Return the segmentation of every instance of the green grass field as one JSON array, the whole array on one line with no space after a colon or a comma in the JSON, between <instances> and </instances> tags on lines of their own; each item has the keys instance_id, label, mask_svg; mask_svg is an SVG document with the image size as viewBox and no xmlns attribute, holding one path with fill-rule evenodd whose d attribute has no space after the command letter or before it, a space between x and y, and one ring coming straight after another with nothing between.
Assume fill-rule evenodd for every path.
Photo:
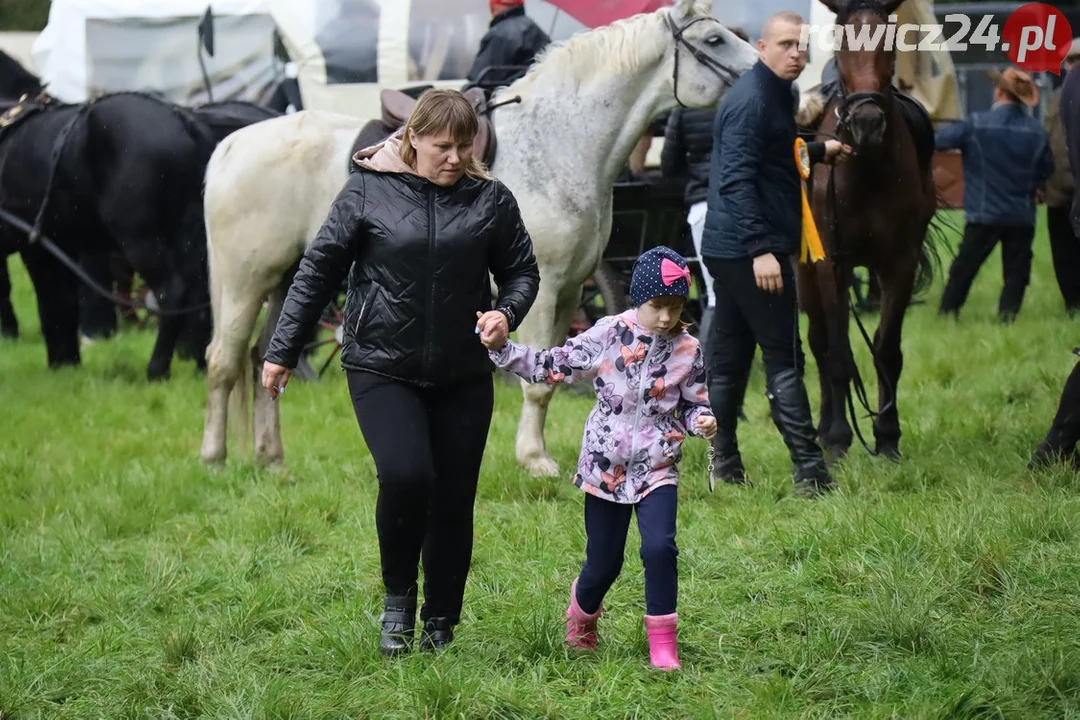
<instances>
[{"instance_id":1,"label":"green grass field","mask_svg":"<svg viewBox=\"0 0 1080 720\"><path fill-rule=\"evenodd\" d=\"M756 488L707 487L704 441L688 442L679 512L681 674L666 675L649 670L637 530L632 528L624 571L606 601L601 650L581 657L562 648L563 614L583 553L582 494L568 482L589 400L563 391L554 400L546 437L567 477L535 480L520 473L512 454L520 391L502 383L478 496L474 562L456 641L446 653L385 660L377 652L381 592L374 516L376 477L347 399L343 375L334 371L320 384L295 383L281 402L288 477L260 471L234 452L225 470L209 473L199 462L206 385L191 362L176 361L171 382L150 386L143 378L154 335L132 332L85 349L82 368L47 371L32 290L18 258L10 259L24 338L0 349L0 718L275 718L972 717L1080 717L1080 479L1064 469L1033 475L1024 466L1048 426L1073 358L1078 326L1065 318L1041 228L1031 286L1017 325L1003 329L994 322L1001 277L998 251L986 264L959 324L935 317L942 279L907 317L901 400L903 465L871 458L858 444L836 472L843 491L817 502L792 497L787 452L769 417L760 366L751 383L740 439ZM817 367L810 361L807 386L817 407ZM855 349L865 377L871 365L864 345Z\"/></svg>"}]
</instances>

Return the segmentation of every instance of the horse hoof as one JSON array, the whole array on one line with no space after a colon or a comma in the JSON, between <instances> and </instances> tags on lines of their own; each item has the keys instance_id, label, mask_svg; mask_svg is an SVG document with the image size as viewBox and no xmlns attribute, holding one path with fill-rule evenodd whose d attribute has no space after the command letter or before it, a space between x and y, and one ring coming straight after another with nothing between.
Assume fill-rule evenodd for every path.
<instances>
[{"instance_id":1,"label":"horse hoof","mask_svg":"<svg viewBox=\"0 0 1080 720\"><path fill-rule=\"evenodd\" d=\"M835 463L841 461L847 456L848 448L844 446L835 445L831 446L826 444L824 451L834 464Z\"/></svg>"},{"instance_id":2,"label":"horse hoof","mask_svg":"<svg viewBox=\"0 0 1080 720\"><path fill-rule=\"evenodd\" d=\"M226 453L224 449L203 449L200 454L200 461L211 470L217 470L222 469L225 465L226 457Z\"/></svg>"},{"instance_id":3,"label":"horse hoof","mask_svg":"<svg viewBox=\"0 0 1080 720\"><path fill-rule=\"evenodd\" d=\"M528 460L524 463L527 470L533 477L558 477L560 474L559 468L553 459L545 455L540 457Z\"/></svg>"},{"instance_id":4,"label":"horse hoof","mask_svg":"<svg viewBox=\"0 0 1080 720\"><path fill-rule=\"evenodd\" d=\"M879 445L876 450L878 455L885 458L891 462L899 464L902 460L902 456L897 446L893 445Z\"/></svg>"}]
</instances>

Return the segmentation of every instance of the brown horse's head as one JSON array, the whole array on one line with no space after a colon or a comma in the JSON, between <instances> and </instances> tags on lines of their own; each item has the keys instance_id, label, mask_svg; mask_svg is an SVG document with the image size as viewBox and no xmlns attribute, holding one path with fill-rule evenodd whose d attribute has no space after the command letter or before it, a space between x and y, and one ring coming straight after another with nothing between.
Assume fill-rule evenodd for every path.
<instances>
[{"instance_id":1,"label":"brown horse's head","mask_svg":"<svg viewBox=\"0 0 1080 720\"><path fill-rule=\"evenodd\" d=\"M892 99L892 82L895 70L895 50L886 42L889 38L889 15L897 9L903 0L820 0L823 4L837 15L836 24L843 29L835 55L836 66L840 81L840 102L836 110L838 135L846 142L854 146L864 156L883 147L888 130L886 119L890 114Z\"/></svg>"}]
</instances>

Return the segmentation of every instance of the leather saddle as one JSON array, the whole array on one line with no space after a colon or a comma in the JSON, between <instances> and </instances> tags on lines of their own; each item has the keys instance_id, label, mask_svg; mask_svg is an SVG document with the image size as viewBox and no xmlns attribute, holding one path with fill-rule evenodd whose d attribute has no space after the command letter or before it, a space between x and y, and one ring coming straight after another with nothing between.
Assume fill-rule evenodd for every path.
<instances>
[{"instance_id":1,"label":"leather saddle","mask_svg":"<svg viewBox=\"0 0 1080 720\"><path fill-rule=\"evenodd\" d=\"M477 114L479 122L479 129L473 144L474 156L489 167L494 160L497 147L497 141L488 106L487 94L481 88L471 88L462 92L470 102ZM417 101L416 99L401 91L393 89L383 89L380 94L381 104L381 121L386 131L386 135L390 135L406 123Z\"/></svg>"}]
</instances>

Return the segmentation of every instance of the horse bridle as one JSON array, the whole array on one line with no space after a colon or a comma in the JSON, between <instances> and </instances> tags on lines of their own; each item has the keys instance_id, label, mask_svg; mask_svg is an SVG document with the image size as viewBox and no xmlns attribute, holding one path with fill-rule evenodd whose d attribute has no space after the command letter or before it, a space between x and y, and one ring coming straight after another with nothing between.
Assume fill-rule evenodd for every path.
<instances>
[{"instance_id":1,"label":"horse bridle","mask_svg":"<svg viewBox=\"0 0 1080 720\"><path fill-rule=\"evenodd\" d=\"M675 100L683 108L690 107L681 102L678 96L679 59L679 45L685 47L695 59L715 74L729 86L739 79L739 74L725 64L711 57L693 45L683 37L683 33L691 26L700 21L710 20L720 24L716 18L705 16L696 18L687 23L680 28L673 21L669 12L665 17L666 22L676 42L674 54L674 72L673 76Z\"/></svg>"},{"instance_id":2,"label":"horse bridle","mask_svg":"<svg viewBox=\"0 0 1080 720\"><path fill-rule=\"evenodd\" d=\"M884 93L876 91L861 91L850 93L846 90L842 78L838 82L840 98L834 112L837 119L837 132L850 129L849 123L854 112L863 106L870 104L878 106L887 117L888 109L891 96L892 86Z\"/></svg>"},{"instance_id":3,"label":"horse bridle","mask_svg":"<svg viewBox=\"0 0 1080 720\"><path fill-rule=\"evenodd\" d=\"M837 120L837 132L850 129L849 123L854 112L864 105L873 104L879 107L887 118L893 87L890 82L885 92L871 91L860 91L849 93L845 86L837 64L838 87L840 96L839 102L834 112ZM865 3L854 9L869 10L880 13L880 8L874 5Z\"/></svg>"}]
</instances>

